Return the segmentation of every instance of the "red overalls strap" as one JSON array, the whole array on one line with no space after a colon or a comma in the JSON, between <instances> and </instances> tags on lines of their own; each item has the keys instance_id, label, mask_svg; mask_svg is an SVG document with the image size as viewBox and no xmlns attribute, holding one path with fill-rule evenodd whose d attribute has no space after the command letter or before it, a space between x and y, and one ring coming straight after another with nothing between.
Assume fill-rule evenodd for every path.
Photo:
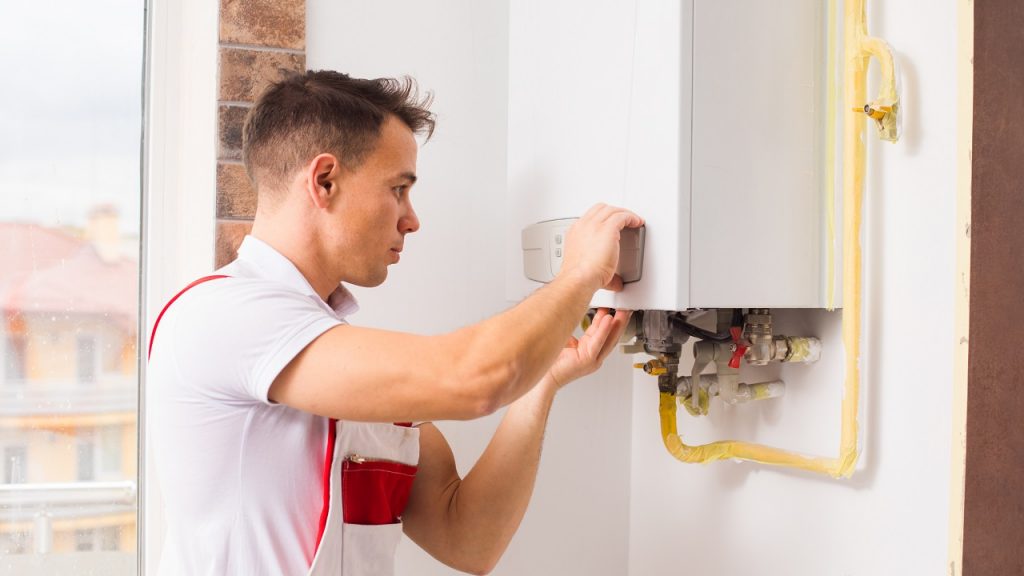
<instances>
[{"instance_id":1,"label":"red overalls strap","mask_svg":"<svg viewBox=\"0 0 1024 576\"><path fill-rule=\"evenodd\" d=\"M153 327L151 334L147 355L147 359L151 356L152 348L155 337L156 331L163 316L169 307L180 297L186 292L197 285L213 280L223 278L229 277L225 275L211 275L200 278L189 284L168 301L159 314Z\"/></svg>"},{"instance_id":2,"label":"red overalls strap","mask_svg":"<svg viewBox=\"0 0 1024 576\"><path fill-rule=\"evenodd\" d=\"M321 515L318 524L318 529L315 550L319 548L321 542L325 531L329 512L330 500L330 482L334 456L337 431L337 419L329 418L328 427L328 436L325 454L325 464L323 474L323 485L322 508Z\"/></svg>"}]
</instances>

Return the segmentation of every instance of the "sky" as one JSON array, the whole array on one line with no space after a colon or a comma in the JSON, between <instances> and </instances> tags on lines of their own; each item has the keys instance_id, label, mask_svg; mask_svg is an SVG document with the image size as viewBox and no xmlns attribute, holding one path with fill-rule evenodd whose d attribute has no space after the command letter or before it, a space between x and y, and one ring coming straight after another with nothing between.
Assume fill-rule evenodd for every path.
<instances>
[{"instance_id":1,"label":"sky","mask_svg":"<svg viewBox=\"0 0 1024 576\"><path fill-rule=\"evenodd\" d=\"M122 233L137 234L139 229L144 17L144 0L40 0L36 1L0 0L0 109L0 221L26 221L55 226L84 224L92 206L111 203L119 209Z\"/></svg>"}]
</instances>

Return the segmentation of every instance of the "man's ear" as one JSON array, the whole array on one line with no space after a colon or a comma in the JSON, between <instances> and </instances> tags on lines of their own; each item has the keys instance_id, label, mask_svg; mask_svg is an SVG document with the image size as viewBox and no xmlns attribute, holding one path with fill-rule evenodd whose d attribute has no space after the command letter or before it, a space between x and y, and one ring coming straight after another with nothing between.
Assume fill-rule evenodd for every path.
<instances>
[{"instance_id":1,"label":"man's ear","mask_svg":"<svg viewBox=\"0 0 1024 576\"><path fill-rule=\"evenodd\" d=\"M307 165L306 182L307 192L312 203L318 208L325 208L339 193L338 183L340 174L340 165L335 155L324 153L317 156Z\"/></svg>"}]
</instances>

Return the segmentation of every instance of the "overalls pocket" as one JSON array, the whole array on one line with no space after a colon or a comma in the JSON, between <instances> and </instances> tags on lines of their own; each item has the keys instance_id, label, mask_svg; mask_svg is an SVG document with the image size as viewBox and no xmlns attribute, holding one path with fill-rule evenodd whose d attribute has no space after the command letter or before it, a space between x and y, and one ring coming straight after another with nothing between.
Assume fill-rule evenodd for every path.
<instances>
[{"instance_id":1,"label":"overalls pocket","mask_svg":"<svg viewBox=\"0 0 1024 576\"><path fill-rule=\"evenodd\" d=\"M402 523L375 525L352 524L344 523L342 527L342 537L344 553L342 575L347 576L377 576L394 574L394 563L396 550L402 535Z\"/></svg>"},{"instance_id":2,"label":"overalls pocket","mask_svg":"<svg viewBox=\"0 0 1024 576\"><path fill-rule=\"evenodd\" d=\"M355 454L349 454L342 463L342 507L345 524L370 525L379 525L399 523L409 498L417 467L389 460L371 458Z\"/></svg>"}]
</instances>

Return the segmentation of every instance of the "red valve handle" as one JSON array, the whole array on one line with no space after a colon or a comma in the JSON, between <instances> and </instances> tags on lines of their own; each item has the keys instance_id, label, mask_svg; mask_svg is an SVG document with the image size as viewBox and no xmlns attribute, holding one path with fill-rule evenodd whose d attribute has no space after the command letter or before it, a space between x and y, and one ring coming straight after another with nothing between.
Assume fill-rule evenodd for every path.
<instances>
[{"instance_id":1,"label":"red valve handle","mask_svg":"<svg viewBox=\"0 0 1024 576\"><path fill-rule=\"evenodd\" d=\"M731 368L738 369L740 366L740 361L750 347L741 343L742 329L741 327L730 327L730 333L736 346L736 348L728 364Z\"/></svg>"}]
</instances>

